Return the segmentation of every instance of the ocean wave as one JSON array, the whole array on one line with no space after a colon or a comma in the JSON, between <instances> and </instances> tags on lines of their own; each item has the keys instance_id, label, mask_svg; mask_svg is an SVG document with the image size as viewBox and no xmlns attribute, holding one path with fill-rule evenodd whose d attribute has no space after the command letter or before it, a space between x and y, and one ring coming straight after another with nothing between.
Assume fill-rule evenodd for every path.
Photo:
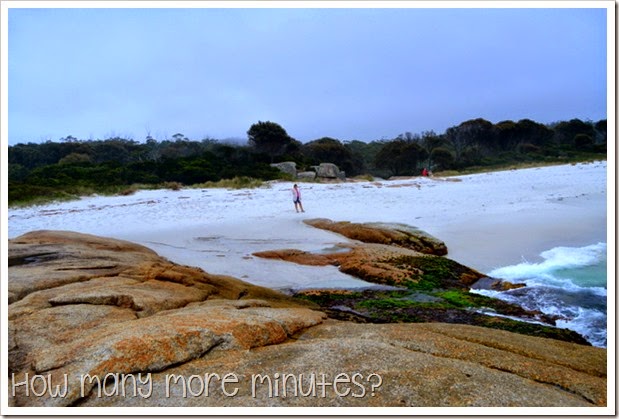
<instances>
[{"instance_id":1,"label":"ocean wave","mask_svg":"<svg viewBox=\"0 0 619 419\"><path fill-rule=\"evenodd\" d=\"M582 247L556 247L540 254L543 261L539 263L526 262L493 270L488 276L512 282L525 283L526 287L505 291L473 290L477 293L515 303L528 310L539 310L545 314L558 317L557 327L570 329L579 333L593 345L605 347L607 342L607 331L606 244L601 242L593 245Z\"/></svg>"},{"instance_id":2,"label":"ocean wave","mask_svg":"<svg viewBox=\"0 0 619 419\"><path fill-rule=\"evenodd\" d=\"M557 320L557 327L564 328L576 331L584 337L594 346L603 347L607 347L607 318L606 314L595 310L578 307L577 312L571 319L561 320Z\"/></svg>"},{"instance_id":3,"label":"ocean wave","mask_svg":"<svg viewBox=\"0 0 619 419\"><path fill-rule=\"evenodd\" d=\"M509 280L533 278L549 274L563 269L576 268L590 266L600 263L606 259L606 243L600 242L599 243L583 247L556 247L540 254L544 261L540 263L534 263L526 262L496 269L489 273L490 276Z\"/></svg>"},{"instance_id":4,"label":"ocean wave","mask_svg":"<svg viewBox=\"0 0 619 419\"><path fill-rule=\"evenodd\" d=\"M585 288L592 290L600 295L606 295L606 279L605 275L606 255L606 243L601 242L593 245L582 247L556 247L540 254L544 261L537 263L525 262L518 264L499 268L490 272L489 276L513 282L519 282L524 283L528 286L546 286L579 291ZM592 267L605 270L600 274L591 275Z\"/></svg>"}]
</instances>

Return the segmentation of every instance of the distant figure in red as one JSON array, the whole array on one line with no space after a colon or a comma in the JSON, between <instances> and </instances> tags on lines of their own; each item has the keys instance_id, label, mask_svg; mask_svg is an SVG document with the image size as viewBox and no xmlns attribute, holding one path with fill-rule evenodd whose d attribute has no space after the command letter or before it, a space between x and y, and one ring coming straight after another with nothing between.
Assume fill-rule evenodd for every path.
<instances>
[{"instance_id":1,"label":"distant figure in red","mask_svg":"<svg viewBox=\"0 0 619 419\"><path fill-rule=\"evenodd\" d=\"M293 202L295 206L295 209L298 214L299 210L300 209L302 213L304 210L301 201L301 193L297 185L298 184L294 184L292 191L293 198Z\"/></svg>"},{"instance_id":2,"label":"distant figure in red","mask_svg":"<svg viewBox=\"0 0 619 419\"><path fill-rule=\"evenodd\" d=\"M429 174L428 170L426 170L428 169L424 167L422 170L422 176L427 177Z\"/></svg>"}]
</instances>

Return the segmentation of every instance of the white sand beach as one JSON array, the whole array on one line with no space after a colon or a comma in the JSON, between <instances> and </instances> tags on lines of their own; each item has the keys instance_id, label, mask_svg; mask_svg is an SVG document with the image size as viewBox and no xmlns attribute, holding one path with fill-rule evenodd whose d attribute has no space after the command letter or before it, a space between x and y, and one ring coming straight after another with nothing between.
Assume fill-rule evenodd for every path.
<instances>
[{"instance_id":1,"label":"white sand beach","mask_svg":"<svg viewBox=\"0 0 619 419\"><path fill-rule=\"evenodd\" d=\"M244 190L200 189L141 191L129 196L107 197L89 197L76 201L9 210L9 238L38 229L69 230L129 240L146 245L174 262L200 267L211 273L231 275L256 284L276 288L353 287L369 285L341 273L334 267L303 267L288 263L255 258L253 252L271 249L294 248L310 251L321 251L347 239L335 234L307 226L301 220L312 218L328 218L335 221L371 222L395 222L413 225L443 240L449 249L448 257L486 273L501 266L540 259L540 253L557 246L585 246L601 242L614 243L614 227L607 230L607 165L606 161L590 163L504 171L448 178L415 178L387 181L364 181L328 184L324 183L300 183L305 213L295 213L290 190L292 182L275 182L261 188Z\"/></svg>"}]
</instances>

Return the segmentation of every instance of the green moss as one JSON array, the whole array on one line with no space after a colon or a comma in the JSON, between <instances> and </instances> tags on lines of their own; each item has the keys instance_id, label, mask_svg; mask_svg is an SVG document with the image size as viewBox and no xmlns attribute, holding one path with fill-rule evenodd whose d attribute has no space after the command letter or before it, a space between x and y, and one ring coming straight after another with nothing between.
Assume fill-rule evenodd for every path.
<instances>
[{"instance_id":1,"label":"green moss","mask_svg":"<svg viewBox=\"0 0 619 419\"><path fill-rule=\"evenodd\" d=\"M404 281L404 285L409 289L422 290L431 290L441 288L464 287L460 282L460 275L463 269L461 265L447 258L432 256L401 256L387 261L400 269L410 270L413 274L408 281Z\"/></svg>"},{"instance_id":2,"label":"green moss","mask_svg":"<svg viewBox=\"0 0 619 419\"><path fill-rule=\"evenodd\" d=\"M374 298L368 298L356 304L355 308L361 309L388 310L412 308L439 309L455 309L478 308L484 307L495 308L496 304L495 300L489 297L470 293L463 290L451 289L414 294L398 292L393 294L375 295ZM425 296L425 298L420 298L420 296Z\"/></svg>"},{"instance_id":3,"label":"green moss","mask_svg":"<svg viewBox=\"0 0 619 419\"><path fill-rule=\"evenodd\" d=\"M588 343L575 332L544 325L529 323L508 318L479 313L475 308L490 308L501 314L527 317L528 313L522 308L506 302L481 295L471 293L463 289L434 289L430 291L422 290L377 291L373 290L346 293L325 291L308 295L298 295L297 298L311 301L328 310L332 308L338 313L344 313L351 318L356 316L364 322L383 323L404 323L437 322L468 324L504 330L527 335L545 337L584 344ZM340 306L348 307L351 311L341 311Z\"/></svg>"},{"instance_id":4,"label":"green moss","mask_svg":"<svg viewBox=\"0 0 619 419\"><path fill-rule=\"evenodd\" d=\"M497 300L482 295L474 294L465 291L452 289L446 291L438 292L434 294L440 297L453 306L458 307L473 307L477 308L482 307L496 308L497 304Z\"/></svg>"},{"instance_id":5,"label":"green moss","mask_svg":"<svg viewBox=\"0 0 619 419\"><path fill-rule=\"evenodd\" d=\"M591 346L591 344L579 334L571 330L521 321L498 317L486 316L481 318L475 325L503 330L524 335L549 338Z\"/></svg>"}]
</instances>

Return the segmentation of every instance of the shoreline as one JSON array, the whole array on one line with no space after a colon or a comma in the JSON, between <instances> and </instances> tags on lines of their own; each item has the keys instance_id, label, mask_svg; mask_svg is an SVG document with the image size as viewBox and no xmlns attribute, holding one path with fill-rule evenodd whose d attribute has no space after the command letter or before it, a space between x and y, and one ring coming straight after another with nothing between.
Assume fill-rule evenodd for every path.
<instances>
[{"instance_id":1,"label":"shoreline","mask_svg":"<svg viewBox=\"0 0 619 419\"><path fill-rule=\"evenodd\" d=\"M334 221L404 223L418 228L445 242L451 259L484 273L500 267L539 259L540 253L558 246L585 246L607 240L606 160L592 163L541 167L459 176L448 182L438 178L416 178L394 181L327 184L301 184L306 213L296 215L290 197L291 182L274 184L264 188L241 190L188 189L179 191L142 191L127 197L95 197L72 202L9 211L9 235L14 237L26 231L41 229L69 230L127 240L147 246L174 262L199 267L210 273L229 275L258 285L274 288L324 287L330 283L345 287L363 287L369 284L340 273L335 269L300 267L284 262L262 261L251 255L257 251L290 248L316 252L348 240L337 234L318 230L303 223L303 218L327 218Z\"/></svg>"},{"instance_id":2,"label":"shoreline","mask_svg":"<svg viewBox=\"0 0 619 419\"><path fill-rule=\"evenodd\" d=\"M437 231L437 237L446 242L449 252L447 256L465 265L487 274L495 269L524 262L538 262L542 260L541 253L557 247L583 247L601 242L607 243L607 220L605 214L590 213L584 218L581 211L567 211L558 217L551 211L538 209L531 214L518 213L509 215L509 220L505 220L503 216L487 217L481 222L476 223L472 220L441 226ZM605 201L601 198L599 203L605 205Z\"/></svg>"}]
</instances>

